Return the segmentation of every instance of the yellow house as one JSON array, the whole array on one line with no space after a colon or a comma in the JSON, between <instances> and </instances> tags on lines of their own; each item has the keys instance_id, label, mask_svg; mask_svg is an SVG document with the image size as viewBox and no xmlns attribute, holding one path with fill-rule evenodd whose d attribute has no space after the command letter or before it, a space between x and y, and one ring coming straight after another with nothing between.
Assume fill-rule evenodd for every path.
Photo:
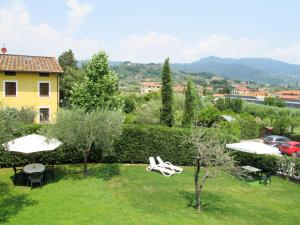
<instances>
[{"instance_id":1,"label":"yellow house","mask_svg":"<svg viewBox=\"0 0 300 225\"><path fill-rule=\"evenodd\" d=\"M36 113L36 122L41 123L45 123L53 121L58 110L59 104L59 76L63 71L58 62L54 57L29 56L23 55L0 54L0 104L9 107L19 108L23 107L35 109Z\"/></svg>"}]
</instances>

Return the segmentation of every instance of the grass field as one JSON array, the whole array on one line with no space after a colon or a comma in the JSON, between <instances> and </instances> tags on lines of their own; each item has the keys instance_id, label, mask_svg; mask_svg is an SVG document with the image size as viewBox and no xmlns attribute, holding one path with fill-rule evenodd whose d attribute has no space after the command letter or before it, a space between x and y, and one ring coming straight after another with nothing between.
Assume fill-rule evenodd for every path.
<instances>
[{"instance_id":1,"label":"grass field","mask_svg":"<svg viewBox=\"0 0 300 225\"><path fill-rule=\"evenodd\" d=\"M84 178L81 172L82 165L64 165L56 167L56 179L48 181L43 188L31 188L19 185L15 186L11 182L12 168L0 169L0 223L9 224L40 224L62 224L66 225L71 224L115 224L129 225L138 224L224 224L236 225L249 224L276 224L293 225L300 224L299 214L300 210L300 186L277 177L273 177L271 186L266 186L261 184L251 185L241 181L225 173L221 173L216 177L208 180L203 193L203 212L199 213L193 209L193 171L191 167L184 167L184 173L168 178L154 172L145 172L146 165L90 164L91 176Z\"/></svg>"}]
</instances>

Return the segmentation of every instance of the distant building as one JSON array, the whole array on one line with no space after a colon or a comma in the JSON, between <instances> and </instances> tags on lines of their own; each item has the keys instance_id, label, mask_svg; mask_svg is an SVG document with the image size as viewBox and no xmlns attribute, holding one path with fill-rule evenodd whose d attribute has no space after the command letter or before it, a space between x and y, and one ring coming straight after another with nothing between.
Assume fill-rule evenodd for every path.
<instances>
[{"instance_id":1,"label":"distant building","mask_svg":"<svg viewBox=\"0 0 300 225\"><path fill-rule=\"evenodd\" d=\"M273 95L280 98L280 99L287 100L300 100L300 90L283 90L285 91L280 91L273 93Z\"/></svg>"},{"instance_id":2,"label":"distant building","mask_svg":"<svg viewBox=\"0 0 300 225\"><path fill-rule=\"evenodd\" d=\"M141 85L141 94L145 94L153 92L158 92L160 90L161 86L161 84L157 82L142 82Z\"/></svg>"},{"instance_id":3,"label":"distant building","mask_svg":"<svg viewBox=\"0 0 300 225\"><path fill-rule=\"evenodd\" d=\"M180 84L178 85L174 85L173 89L175 91L173 92L180 93L184 93L185 91L185 86Z\"/></svg>"},{"instance_id":4,"label":"distant building","mask_svg":"<svg viewBox=\"0 0 300 225\"><path fill-rule=\"evenodd\" d=\"M246 88L248 87L243 87L238 86L234 87L233 87L231 91L231 94L234 95L241 95L248 94L250 93L250 89Z\"/></svg>"}]
</instances>

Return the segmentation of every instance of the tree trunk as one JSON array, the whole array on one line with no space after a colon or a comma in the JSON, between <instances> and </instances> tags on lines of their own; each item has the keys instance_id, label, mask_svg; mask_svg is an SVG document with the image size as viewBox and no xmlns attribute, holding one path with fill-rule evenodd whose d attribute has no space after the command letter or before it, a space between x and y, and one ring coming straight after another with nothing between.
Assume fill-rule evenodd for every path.
<instances>
[{"instance_id":1,"label":"tree trunk","mask_svg":"<svg viewBox=\"0 0 300 225\"><path fill-rule=\"evenodd\" d=\"M200 211L201 209L201 189L199 183L200 164L200 158L198 158L196 159L195 168L194 178L195 186L195 206L196 210Z\"/></svg>"},{"instance_id":2,"label":"tree trunk","mask_svg":"<svg viewBox=\"0 0 300 225\"><path fill-rule=\"evenodd\" d=\"M87 159L88 155L87 152L84 152L84 174L85 176L88 175L87 170Z\"/></svg>"}]
</instances>

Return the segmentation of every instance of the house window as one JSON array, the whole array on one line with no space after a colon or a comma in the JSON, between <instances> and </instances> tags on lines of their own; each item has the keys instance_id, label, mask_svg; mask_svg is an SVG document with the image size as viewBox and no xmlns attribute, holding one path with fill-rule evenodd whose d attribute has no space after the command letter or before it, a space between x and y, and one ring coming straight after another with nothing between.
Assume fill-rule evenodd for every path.
<instances>
[{"instance_id":1,"label":"house window","mask_svg":"<svg viewBox=\"0 0 300 225\"><path fill-rule=\"evenodd\" d=\"M5 96L9 96L8 97L10 96L13 97L17 96L17 82L15 81L5 81L4 87L5 91Z\"/></svg>"},{"instance_id":2,"label":"house window","mask_svg":"<svg viewBox=\"0 0 300 225\"><path fill-rule=\"evenodd\" d=\"M40 108L39 111L39 119L40 123L47 122L49 122L49 108Z\"/></svg>"},{"instance_id":3,"label":"house window","mask_svg":"<svg viewBox=\"0 0 300 225\"><path fill-rule=\"evenodd\" d=\"M16 76L16 72L14 71L5 71L5 75L8 76Z\"/></svg>"},{"instance_id":4,"label":"house window","mask_svg":"<svg viewBox=\"0 0 300 225\"><path fill-rule=\"evenodd\" d=\"M43 77L49 77L49 73L46 73L42 72L38 74L40 75L38 76Z\"/></svg>"},{"instance_id":5,"label":"house window","mask_svg":"<svg viewBox=\"0 0 300 225\"><path fill-rule=\"evenodd\" d=\"M39 96L42 97L48 97L50 93L50 83L48 82L39 82Z\"/></svg>"}]
</instances>

